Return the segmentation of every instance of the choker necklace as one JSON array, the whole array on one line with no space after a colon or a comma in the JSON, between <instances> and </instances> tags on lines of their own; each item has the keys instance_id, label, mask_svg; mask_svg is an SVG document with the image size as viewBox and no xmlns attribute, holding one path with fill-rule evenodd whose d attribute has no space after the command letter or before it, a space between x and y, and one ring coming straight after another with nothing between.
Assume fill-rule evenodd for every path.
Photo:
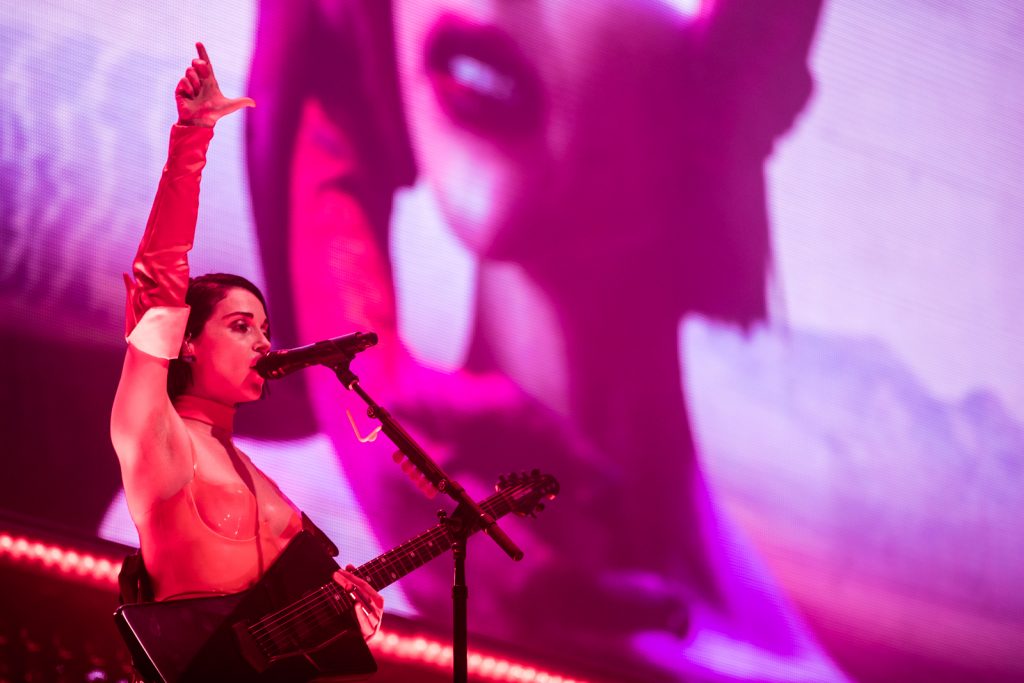
<instances>
[{"instance_id":1,"label":"choker necklace","mask_svg":"<svg viewBox=\"0 0 1024 683\"><path fill-rule=\"evenodd\" d=\"M202 422L229 434L233 433L233 421L236 410L235 406L229 406L212 400L186 394L178 397L174 400L174 408L181 417Z\"/></svg>"}]
</instances>

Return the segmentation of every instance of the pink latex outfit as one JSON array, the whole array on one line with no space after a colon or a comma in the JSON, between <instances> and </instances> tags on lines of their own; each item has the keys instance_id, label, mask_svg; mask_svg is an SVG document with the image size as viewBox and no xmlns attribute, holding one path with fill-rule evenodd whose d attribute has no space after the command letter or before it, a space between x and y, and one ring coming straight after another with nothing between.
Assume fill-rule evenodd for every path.
<instances>
[{"instance_id":1,"label":"pink latex outfit","mask_svg":"<svg viewBox=\"0 0 1024 683\"><path fill-rule=\"evenodd\" d=\"M156 600L215 593L235 593L253 584L303 526L298 510L231 440L234 407L186 394L172 404L166 393L166 367L181 347L188 310L185 303L189 274L187 252L191 249L197 220L200 179L213 129L175 125L172 130L169 154L141 245L133 265L134 280L126 277L128 288L126 338L131 346L118 390L111 425L112 440L119 457L131 514L139 533L141 549Z\"/></svg>"}]
</instances>

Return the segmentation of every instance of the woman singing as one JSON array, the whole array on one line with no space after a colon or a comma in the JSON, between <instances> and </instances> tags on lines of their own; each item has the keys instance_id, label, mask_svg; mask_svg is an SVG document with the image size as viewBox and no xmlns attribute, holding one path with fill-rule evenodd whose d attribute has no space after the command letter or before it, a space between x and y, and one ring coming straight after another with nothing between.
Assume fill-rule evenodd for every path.
<instances>
[{"instance_id":1,"label":"woman singing","mask_svg":"<svg viewBox=\"0 0 1024 683\"><path fill-rule=\"evenodd\" d=\"M111 437L118 456L129 508L138 532L153 599L158 601L239 592L254 585L303 526L302 515L278 487L233 444L232 427L237 405L260 398L264 382L254 365L270 348L270 328L263 295L253 283L236 275L214 274L190 278L187 258L197 223L200 178L215 125L220 118L255 103L249 98L228 99L221 93L203 44L197 44L198 55L176 87L178 121L171 131L169 155L128 285L126 336L128 347L111 417ZM366 582L344 570L336 572L335 581L362 604L356 611L365 637L374 634L382 613L383 599Z\"/></svg>"}]
</instances>

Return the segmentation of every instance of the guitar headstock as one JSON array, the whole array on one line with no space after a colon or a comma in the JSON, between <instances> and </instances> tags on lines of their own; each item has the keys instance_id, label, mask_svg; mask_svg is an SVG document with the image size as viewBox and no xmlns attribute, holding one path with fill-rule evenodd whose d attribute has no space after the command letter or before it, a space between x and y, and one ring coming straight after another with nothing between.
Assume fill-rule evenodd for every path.
<instances>
[{"instance_id":1,"label":"guitar headstock","mask_svg":"<svg viewBox=\"0 0 1024 683\"><path fill-rule=\"evenodd\" d=\"M541 473L537 468L529 472L519 472L500 477L494 489L508 498L513 511L517 514L534 516L545 508L541 500L553 500L559 492L560 488L556 479L551 475Z\"/></svg>"}]
</instances>

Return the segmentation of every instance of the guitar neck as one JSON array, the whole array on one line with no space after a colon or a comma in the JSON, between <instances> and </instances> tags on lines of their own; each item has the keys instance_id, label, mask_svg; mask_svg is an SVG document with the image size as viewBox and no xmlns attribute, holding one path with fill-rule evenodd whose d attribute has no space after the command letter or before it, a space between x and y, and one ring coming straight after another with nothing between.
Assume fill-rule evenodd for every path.
<instances>
[{"instance_id":1,"label":"guitar neck","mask_svg":"<svg viewBox=\"0 0 1024 683\"><path fill-rule=\"evenodd\" d=\"M300 598L243 626L244 635L255 658L265 660L290 656L302 649L298 644L315 643L307 647L314 649L325 640L318 638L348 627L343 622L350 618L354 597L332 580L316 589L305 592ZM421 534L355 569L353 573L379 591L450 549L456 540L451 528L458 524L466 525L466 537L480 529L480 521L468 518L457 510L452 519L438 524ZM501 478L498 485L500 490L482 503L480 508L495 520L512 512L531 515L544 508L538 501L542 498L553 499L558 492L558 482L534 469L531 474L512 475L509 480ZM328 572L337 564L325 557Z\"/></svg>"},{"instance_id":2,"label":"guitar neck","mask_svg":"<svg viewBox=\"0 0 1024 683\"><path fill-rule=\"evenodd\" d=\"M427 531L358 567L353 573L368 582L375 590L379 591L452 548L455 539L447 524L442 522ZM491 496L481 504L481 508L489 515L496 519L512 512L514 508L512 501L519 488L526 488L525 484L502 491ZM480 530L480 526L475 526L469 531L470 535Z\"/></svg>"}]
</instances>

